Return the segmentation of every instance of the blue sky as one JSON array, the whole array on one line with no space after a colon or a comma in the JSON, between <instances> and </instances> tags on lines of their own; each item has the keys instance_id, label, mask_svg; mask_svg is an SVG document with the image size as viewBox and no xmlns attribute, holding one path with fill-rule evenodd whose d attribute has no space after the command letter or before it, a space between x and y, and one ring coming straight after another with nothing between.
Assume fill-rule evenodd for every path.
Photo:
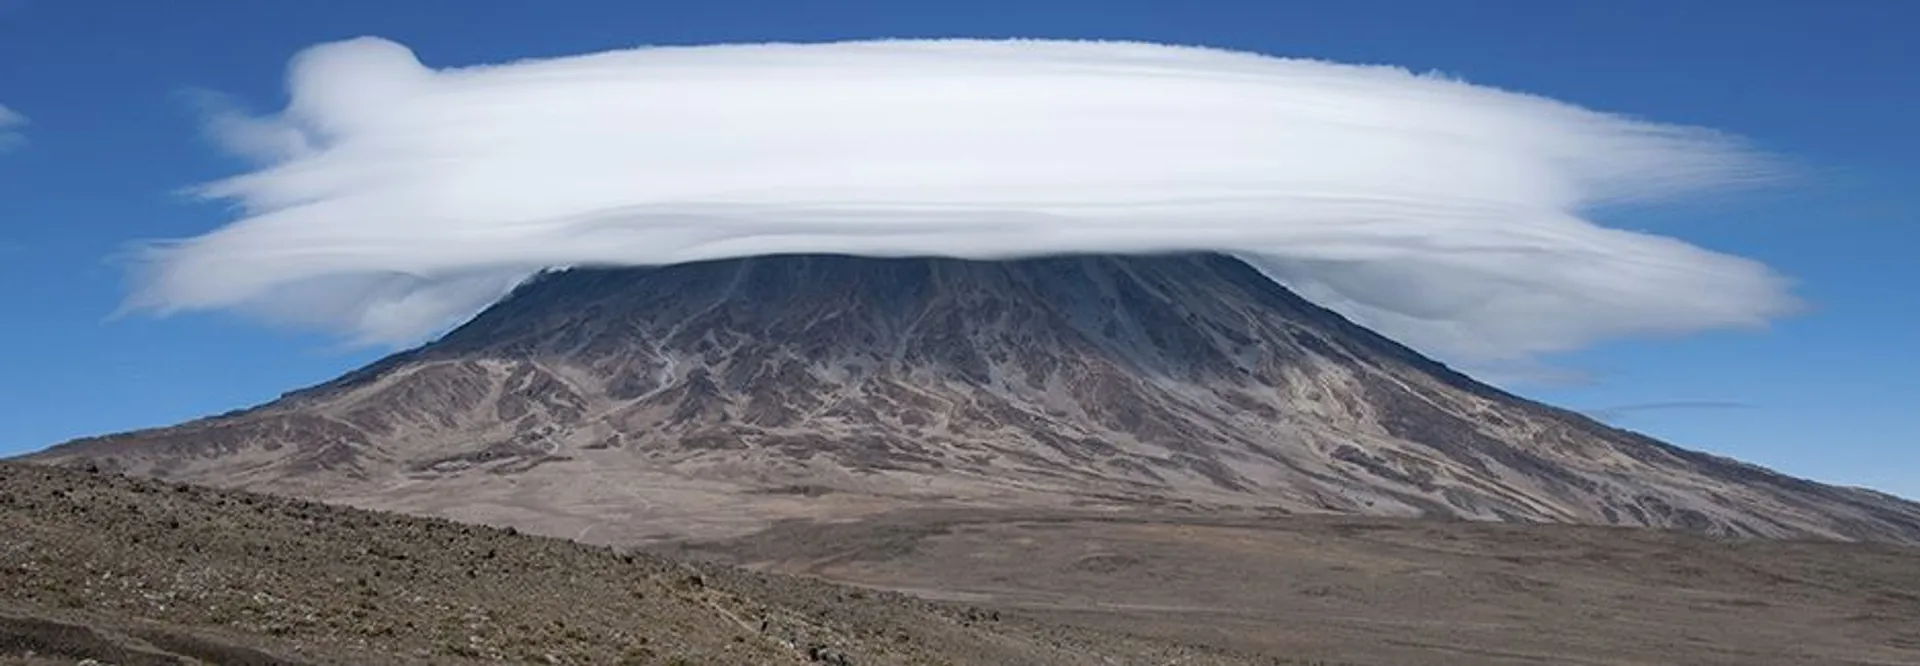
<instances>
[{"instance_id":1,"label":"blue sky","mask_svg":"<svg viewBox=\"0 0 1920 666\"><path fill-rule=\"evenodd\" d=\"M224 315L115 317L127 279L114 260L133 240L201 234L231 219L229 210L179 197L179 189L245 169L206 141L184 91L197 88L228 92L265 111L282 105L287 57L314 43L362 35L384 36L410 46L429 66L454 66L654 44L929 36L1116 38L1192 44L1447 72L1477 83L1545 95L1596 109L1731 131L1794 163L1797 179L1765 190L1661 209L1603 211L1597 218L1614 226L1649 230L1765 262L1794 279L1811 308L1766 330L1722 331L1669 339L1619 341L1550 360L1585 380L1512 387L1573 409L1608 410L1614 422L1689 446L1766 464L1795 474L1920 497L1920 359L1908 341L1920 320L1920 265L1911 260L1920 203L1920 136L1908 124L1920 99L1920 51L1908 33L1920 20L1920 3L1759 1L1552 3L1499 0L1458 3L1359 1L1338 3L1057 1L1053 2L529 2L505 0L293 3L207 0L193 3L0 0L0 103L30 118L26 143L0 155L0 339L7 371L0 382L0 454L22 452L83 435L165 424L270 399L284 390L320 381L378 356L379 350L342 348L337 338L261 326Z\"/></svg>"}]
</instances>

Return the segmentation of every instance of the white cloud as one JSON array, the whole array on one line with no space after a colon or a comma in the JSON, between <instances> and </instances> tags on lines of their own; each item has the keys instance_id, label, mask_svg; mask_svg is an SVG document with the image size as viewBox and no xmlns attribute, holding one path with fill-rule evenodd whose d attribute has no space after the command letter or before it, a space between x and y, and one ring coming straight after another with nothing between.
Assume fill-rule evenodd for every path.
<instances>
[{"instance_id":1,"label":"white cloud","mask_svg":"<svg viewBox=\"0 0 1920 666\"><path fill-rule=\"evenodd\" d=\"M27 124L27 118L4 105L0 105L0 152L4 152L17 147L25 142L25 138L17 131L19 127Z\"/></svg>"},{"instance_id":2,"label":"white cloud","mask_svg":"<svg viewBox=\"0 0 1920 666\"><path fill-rule=\"evenodd\" d=\"M400 44L372 38L315 46L291 63L289 108L266 118L217 113L213 129L234 151L264 161L260 169L199 188L201 195L239 203L242 219L204 236L151 247L132 305L163 311L228 307L341 330L368 341L414 341L480 309L533 270L554 265L659 263L776 252L931 254L988 258L1066 251L1227 250L1250 258L1305 295L1434 354L1456 361L1516 361L1617 336L1760 324L1793 306L1783 280L1761 264L1656 236L1604 228L1580 217L1600 205L1677 196L1766 177L1767 165L1730 138L1705 130L1651 124L1409 71L1135 43L1020 41L910 41L640 49L464 69L428 69Z\"/></svg>"}]
</instances>

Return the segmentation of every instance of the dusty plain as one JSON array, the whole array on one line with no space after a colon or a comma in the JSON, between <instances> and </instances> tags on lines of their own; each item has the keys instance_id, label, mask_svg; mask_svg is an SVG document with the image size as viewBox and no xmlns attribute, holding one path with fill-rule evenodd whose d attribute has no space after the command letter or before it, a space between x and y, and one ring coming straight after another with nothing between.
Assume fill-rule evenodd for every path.
<instances>
[{"instance_id":1,"label":"dusty plain","mask_svg":"<svg viewBox=\"0 0 1920 666\"><path fill-rule=\"evenodd\" d=\"M1818 541L1717 539L1671 531L1562 525L1529 525L1321 516L959 511L916 511L841 523L790 522L742 539L677 545L674 553L995 608L1067 625L1203 644L1313 663L1369 665L1591 665L1920 664L1920 548Z\"/></svg>"}]
</instances>

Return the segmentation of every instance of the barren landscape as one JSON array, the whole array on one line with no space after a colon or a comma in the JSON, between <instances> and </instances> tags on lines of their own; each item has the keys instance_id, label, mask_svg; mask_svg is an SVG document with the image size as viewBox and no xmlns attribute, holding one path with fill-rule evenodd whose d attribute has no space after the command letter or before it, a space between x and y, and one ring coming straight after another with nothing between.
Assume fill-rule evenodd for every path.
<instances>
[{"instance_id":1,"label":"barren landscape","mask_svg":"<svg viewBox=\"0 0 1920 666\"><path fill-rule=\"evenodd\" d=\"M165 666L204 664L259 666L494 663L573 664L1017 664L1269 664L1287 661L1040 623L1023 615L726 567L686 562L439 520L361 511L290 499L42 467L0 464L0 663Z\"/></svg>"},{"instance_id":2,"label":"barren landscape","mask_svg":"<svg viewBox=\"0 0 1920 666\"><path fill-rule=\"evenodd\" d=\"M544 274L438 340L259 406L173 426L75 440L26 457L47 464L84 463L127 473L491 524L612 544L739 535L787 518L839 520L913 506L1005 508L1257 508L1326 513L1664 527L1728 535L1860 539L1920 543L1920 505L1872 491L1821 484L1644 437L1483 384L1296 295L1239 258L1214 252L1157 255L1074 255L999 261L818 255L763 256L645 268L578 268Z\"/></svg>"},{"instance_id":3,"label":"barren landscape","mask_svg":"<svg viewBox=\"0 0 1920 666\"><path fill-rule=\"evenodd\" d=\"M25 457L46 467L5 466L0 577L10 615L4 649L123 663L398 663L502 660L541 663L1117 664L1306 663L1393 666L1508 664L1917 664L1920 649L1920 504L1861 488L1827 485L1655 440L1485 385L1303 299L1230 255L1194 253L1147 256L1091 255L1001 261L801 255L546 273L441 339L265 404L171 427L76 440Z\"/></svg>"},{"instance_id":4,"label":"barren landscape","mask_svg":"<svg viewBox=\"0 0 1920 666\"><path fill-rule=\"evenodd\" d=\"M1388 665L1593 665L1920 664L1920 550L1887 545L1787 540L1727 540L1663 530L1315 516L1198 516L1190 514L928 511L830 525L795 521L745 539L685 546L680 553L1019 612L1063 624L1208 644L1314 663Z\"/></svg>"},{"instance_id":5,"label":"barren landscape","mask_svg":"<svg viewBox=\"0 0 1920 666\"><path fill-rule=\"evenodd\" d=\"M907 511L852 522L791 521L745 538L657 545L652 553L611 549L486 527L75 470L0 463L0 663L158 665L213 664L282 665L512 662L542 664L1332 664L1363 666L1502 664L1920 664L1920 549L1882 544L1717 538L1651 529L1245 513L1006 511Z\"/></svg>"}]
</instances>

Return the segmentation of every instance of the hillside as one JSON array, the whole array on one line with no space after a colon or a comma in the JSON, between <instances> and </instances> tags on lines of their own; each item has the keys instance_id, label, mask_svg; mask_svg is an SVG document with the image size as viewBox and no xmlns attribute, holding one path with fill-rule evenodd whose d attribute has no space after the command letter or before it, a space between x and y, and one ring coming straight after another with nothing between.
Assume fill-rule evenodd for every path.
<instances>
[{"instance_id":1,"label":"hillside","mask_svg":"<svg viewBox=\"0 0 1920 666\"><path fill-rule=\"evenodd\" d=\"M1869 491L1823 485L1650 439L1486 386L1304 300L1236 258L1215 254L1073 256L1000 261L830 256L755 257L650 268L576 269L547 273L437 341L259 407L172 427L79 440L28 457L40 463L80 464L194 483L257 490L618 544L745 534L782 520L860 517L916 506L999 508L1167 507L1659 527L1722 535L1920 541L1920 505Z\"/></svg>"}]
</instances>

